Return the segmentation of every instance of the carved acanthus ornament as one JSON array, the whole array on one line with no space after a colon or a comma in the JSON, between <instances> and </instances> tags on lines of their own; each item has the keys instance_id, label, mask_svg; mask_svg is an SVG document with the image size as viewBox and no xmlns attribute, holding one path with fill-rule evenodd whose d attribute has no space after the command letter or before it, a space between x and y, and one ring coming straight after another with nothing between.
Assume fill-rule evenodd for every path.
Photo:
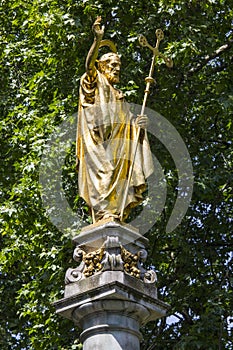
<instances>
[{"instance_id":1,"label":"carved acanthus ornament","mask_svg":"<svg viewBox=\"0 0 233 350\"><path fill-rule=\"evenodd\" d=\"M134 253L131 252L120 244L118 237L114 237L108 236L103 245L97 250L86 253L82 247L75 247L73 256L74 260L80 264L74 269L69 268L66 273L65 280L67 284L79 281L81 279L89 277L97 273L105 271L123 271L128 274L139 279L143 280L144 283L156 283L156 273L152 270L147 271L142 267L142 263L146 260L147 254L146 250L142 249Z\"/></svg>"}]
</instances>

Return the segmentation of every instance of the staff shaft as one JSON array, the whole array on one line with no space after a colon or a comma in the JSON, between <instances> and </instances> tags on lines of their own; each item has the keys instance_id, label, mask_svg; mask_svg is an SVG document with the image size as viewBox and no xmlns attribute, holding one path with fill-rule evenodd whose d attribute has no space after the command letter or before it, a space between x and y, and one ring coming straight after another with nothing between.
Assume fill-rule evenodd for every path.
<instances>
[{"instance_id":1,"label":"staff shaft","mask_svg":"<svg viewBox=\"0 0 233 350\"><path fill-rule=\"evenodd\" d=\"M135 162L136 156L139 140L141 128L139 126L137 131L135 145L133 152L133 158L130 167L126 186L122 203L120 214L120 221L123 221L123 218L125 206L128 194L128 192L132 175ZM152 77L154 70L155 63L156 53L154 53L152 59L149 75L145 80L146 80L146 88L145 90L143 102L140 115L144 115L147 99L150 91L150 87L151 83L155 80Z\"/></svg>"},{"instance_id":2,"label":"staff shaft","mask_svg":"<svg viewBox=\"0 0 233 350\"><path fill-rule=\"evenodd\" d=\"M156 54L154 53L151 64L149 75L145 80L146 80L146 88L145 90L143 102L141 110L141 115L144 115L147 99L150 91L150 86L153 81L154 83L153 75L155 63Z\"/></svg>"}]
</instances>

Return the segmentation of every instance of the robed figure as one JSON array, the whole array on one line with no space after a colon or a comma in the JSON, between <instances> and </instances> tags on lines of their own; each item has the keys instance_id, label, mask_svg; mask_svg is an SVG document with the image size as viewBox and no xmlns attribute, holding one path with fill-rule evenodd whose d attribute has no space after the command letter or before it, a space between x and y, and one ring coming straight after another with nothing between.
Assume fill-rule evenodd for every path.
<instances>
[{"instance_id":1,"label":"robed figure","mask_svg":"<svg viewBox=\"0 0 233 350\"><path fill-rule=\"evenodd\" d=\"M105 29L100 27L101 18L99 16L93 26L94 40L86 60L86 73L81 77L77 137L77 153L79 194L86 201L92 212L93 222L112 217L119 219L121 210L124 214L123 219L127 217L131 208L137 206L143 199L142 195L146 188L146 180L153 171L153 166L151 154L146 132L147 116L134 116L130 110L130 105L125 101L123 93L114 87L119 81L121 63L120 58L115 49L113 43L102 39ZM97 61L99 48L104 45L109 46L114 52L106 53ZM134 156L137 128L141 129L138 147ZM134 159L132 175L129 180L129 170L132 165Z\"/></svg>"}]
</instances>

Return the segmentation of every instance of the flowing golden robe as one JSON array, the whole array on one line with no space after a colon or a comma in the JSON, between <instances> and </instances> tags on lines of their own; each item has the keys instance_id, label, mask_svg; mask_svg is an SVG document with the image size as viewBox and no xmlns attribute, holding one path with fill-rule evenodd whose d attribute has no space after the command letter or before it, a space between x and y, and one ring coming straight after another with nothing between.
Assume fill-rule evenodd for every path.
<instances>
[{"instance_id":1,"label":"flowing golden robe","mask_svg":"<svg viewBox=\"0 0 233 350\"><path fill-rule=\"evenodd\" d=\"M81 79L80 90L80 96L78 120L77 139L78 180L79 188L79 194L94 211L96 221L104 217L119 215L120 213L127 182L129 169L132 162L137 130L134 117L129 108L129 104L125 102L122 92L116 89L111 85L103 74L97 71L95 78L91 78L85 73ZM141 130L140 140L137 149L134 166L126 202L125 205L124 218L127 217L131 207L138 205L142 200L142 194L146 189L146 179L153 171L153 166L149 144L147 138L146 132Z\"/></svg>"}]
</instances>

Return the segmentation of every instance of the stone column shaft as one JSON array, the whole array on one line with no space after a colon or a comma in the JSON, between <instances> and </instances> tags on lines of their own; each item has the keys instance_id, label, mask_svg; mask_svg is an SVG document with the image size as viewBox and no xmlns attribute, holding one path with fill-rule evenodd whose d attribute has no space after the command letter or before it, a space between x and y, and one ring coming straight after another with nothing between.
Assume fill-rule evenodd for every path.
<instances>
[{"instance_id":1,"label":"stone column shaft","mask_svg":"<svg viewBox=\"0 0 233 350\"><path fill-rule=\"evenodd\" d=\"M116 350L127 349L140 350L140 344L141 334L139 331L139 316L140 312L147 313L146 309L136 303L118 300L104 300L102 301L98 301L87 303L76 309L73 313L73 318L84 330L81 335L81 340L83 344L83 350Z\"/></svg>"}]
</instances>

